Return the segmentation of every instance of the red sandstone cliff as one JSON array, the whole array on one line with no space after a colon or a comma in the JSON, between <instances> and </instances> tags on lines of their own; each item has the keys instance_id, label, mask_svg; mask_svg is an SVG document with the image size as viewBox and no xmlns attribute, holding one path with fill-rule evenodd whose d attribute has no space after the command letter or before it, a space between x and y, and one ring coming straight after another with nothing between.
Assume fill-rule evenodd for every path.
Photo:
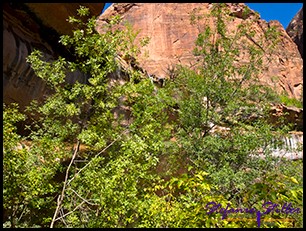
<instances>
[{"instance_id":1,"label":"red sandstone cliff","mask_svg":"<svg viewBox=\"0 0 306 231\"><path fill-rule=\"evenodd\" d=\"M303 58L303 6L299 11L294 17L291 21L286 29L287 32L292 39L297 45L301 55Z\"/></svg>"},{"instance_id":2,"label":"red sandstone cliff","mask_svg":"<svg viewBox=\"0 0 306 231\"><path fill-rule=\"evenodd\" d=\"M102 33L100 25L106 22L109 17L115 15L120 15L123 20L130 22L135 30L141 30L137 38L150 37L150 42L145 50L149 52L149 58L138 57L139 64L150 73L163 78L167 77L166 71L169 66L179 63L186 64L192 63L194 59L192 52L197 35L201 32L206 23L211 24L211 19L208 22L200 21L195 25L191 25L190 18L192 12L198 15L210 12L212 5L208 3L121 3L114 4L101 15L97 23L97 30ZM297 47L288 35L282 26L278 21L267 22L257 17L255 12L251 10L247 15L243 14L243 10L246 6L242 3L228 3L227 5L235 19L229 26L229 28L234 28L244 20L253 20L252 27L256 32L256 36L262 35L267 28L274 25L281 34L281 40L272 56L271 64L265 63L267 67L262 73L260 78L263 83L272 87L279 92L286 91L290 97L300 98L301 96L303 81L303 62Z\"/></svg>"},{"instance_id":3,"label":"red sandstone cliff","mask_svg":"<svg viewBox=\"0 0 306 231\"><path fill-rule=\"evenodd\" d=\"M20 3L4 3L3 8L3 94L5 103L18 102L22 107L26 105L33 99L41 99L48 94L48 90L43 82L36 77L25 60L33 49L40 49L48 59L54 59L59 55L66 56L65 50L58 43L58 35L65 33L70 33L71 29L65 19L70 15L75 15L79 4L75 3L48 4ZM119 14L131 23L135 29L140 29L139 39L148 35L151 39L145 50L149 51L149 58L145 59L139 58L140 64L151 74L155 74L160 77L166 77L166 70L169 65L179 63L188 64L193 61L192 51L196 37L205 24L190 25L190 16L192 12L199 14L209 12L212 4L204 3L158 3L150 4L122 3L113 5L99 18L97 30L99 31L99 24L112 15ZM281 42L273 57L268 69L263 71L262 81L269 85L274 86L271 76L277 79L275 86L279 91L286 90L290 96L300 98L303 81L302 71L303 65L298 49L279 22L273 21L268 23L259 19L253 25L260 35L269 26L276 25L281 34ZM252 10L248 15L243 15L244 4L234 4L227 4L235 18L230 27L234 27L243 20L250 20L257 16ZM99 15L105 3L89 4L82 4L88 7L94 15ZM86 78L79 74L71 78ZM298 21L292 19L292 23ZM302 25L300 22L294 25ZM52 16L48 13L52 11Z\"/></svg>"},{"instance_id":4,"label":"red sandstone cliff","mask_svg":"<svg viewBox=\"0 0 306 231\"><path fill-rule=\"evenodd\" d=\"M28 63L26 63L26 57L35 49L40 50L48 60L56 59L58 55L65 56L67 55L66 49L58 44L59 35L71 33L71 25L65 20L70 16L76 15L77 10L80 4L90 8L92 15L98 16L104 7L104 3L83 3L3 3L3 97L4 103L18 102L22 108L27 105L34 99L41 100L47 95L49 91L44 82L36 76ZM82 73L73 73L70 77L71 80L78 78L86 78Z\"/></svg>"}]
</instances>

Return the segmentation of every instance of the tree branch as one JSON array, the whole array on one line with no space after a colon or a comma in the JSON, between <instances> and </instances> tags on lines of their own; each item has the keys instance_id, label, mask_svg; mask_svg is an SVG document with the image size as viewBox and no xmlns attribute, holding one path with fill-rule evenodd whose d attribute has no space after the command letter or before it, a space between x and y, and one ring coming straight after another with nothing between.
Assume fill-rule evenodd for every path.
<instances>
[{"instance_id":1,"label":"tree branch","mask_svg":"<svg viewBox=\"0 0 306 231\"><path fill-rule=\"evenodd\" d=\"M61 195L59 195L57 202L57 207L54 214L50 227L51 228L53 228L55 220L58 214L63 201L66 187L68 185L67 182L70 168L79 150L80 143L81 142L77 141L77 145L76 147L73 155L69 165L66 171L66 174L64 183Z\"/></svg>"},{"instance_id":2,"label":"tree branch","mask_svg":"<svg viewBox=\"0 0 306 231\"><path fill-rule=\"evenodd\" d=\"M84 201L83 201L71 211L65 214L60 217L56 218L55 221L62 219L72 213L80 207L82 206L80 205L82 205L86 202Z\"/></svg>"},{"instance_id":3,"label":"tree branch","mask_svg":"<svg viewBox=\"0 0 306 231\"><path fill-rule=\"evenodd\" d=\"M119 140L120 137L121 139L121 135L127 132L128 130L128 129L124 131L119 135L119 137L117 138L113 141L106 147L101 151L97 154L96 155L93 159L97 157L104 152L110 147L118 140ZM67 186L73 181L71 180L74 180L76 176L88 166L91 162L91 161L89 162L82 168L68 181Z\"/></svg>"},{"instance_id":4,"label":"tree branch","mask_svg":"<svg viewBox=\"0 0 306 231\"><path fill-rule=\"evenodd\" d=\"M72 191L77 195L77 196L88 204L91 205L95 206L99 204L95 204L90 202L84 198L79 195L76 191L71 188L68 189Z\"/></svg>"},{"instance_id":5,"label":"tree branch","mask_svg":"<svg viewBox=\"0 0 306 231\"><path fill-rule=\"evenodd\" d=\"M64 223L66 227L68 227L67 223L66 223L64 218L63 215L64 215L63 208L62 209L61 207L60 212L61 217L59 218L61 218L63 223Z\"/></svg>"}]
</instances>

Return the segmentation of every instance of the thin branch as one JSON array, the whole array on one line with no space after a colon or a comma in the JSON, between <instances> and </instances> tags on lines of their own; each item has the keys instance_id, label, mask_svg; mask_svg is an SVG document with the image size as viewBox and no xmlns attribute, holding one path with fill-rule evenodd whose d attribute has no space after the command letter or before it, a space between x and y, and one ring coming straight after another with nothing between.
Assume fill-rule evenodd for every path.
<instances>
[{"instance_id":1,"label":"thin branch","mask_svg":"<svg viewBox=\"0 0 306 231\"><path fill-rule=\"evenodd\" d=\"M210 126L207 126L207 128L204 132L202 136L203 139L217 124L213 124L210 128Z\"/></svg>"},{"instance_id":2,"label":"thin branch","mask_svg":"<svg viewBox=\"0 0 306 231\"><path fill-rule=\"evenodd\" d=\"M19 222L23 215L27 207L27 206L28 205L24 206L21 214L17 221Z\"/></svg>"},{"instance_id":3,"label":"thin branch","mask_svg":"<svg viewBox=\"0 0 306 231\"><path fill-rule=\"evenodd\" d=\"M63 208L61 208L60 213L62 222L64 223L66 227L68 227L67 223L66 223L64 218L63 215L64 215Z\"/></svg>"},{"instance_id":4,"label":"thin branch","mask_svg":"<svg viewBox=\"0 0 306 231\"><path fill-rule=\"evenodd\" d=\"M96 155L93 159L97 157L104 152L110 147L118 140L120 140L118 139L122 137L120 136L129 130L126 130L124 131L120 134L118 138L111 142L110 144L97 154ZM74 180L77 175L83 170L91 163L93 162L91 161L89 162L82 168L68 181L67 186L73 181L71 180Z\"/></svg>"},{"instance_id":5,"label":"thin branch","mask_svg":"<svg viewBox=\"0 0 306 231\"><path fill-rule=\"evenodd\" d=\"M266 51L261 47L263 46L261 46L247 33L245 34L248 39L250 40L258 47L264 52Z\"/></svg>"},{"instance_id":6,"label":"thin branch","mask_svg":"<svg viewBox=\"0 0 306 231\"><path fill-rule=\"evenodd\" d=\"M74 190L71 188L68 189L72 191L73 191L77 196L88 204L91 205L95 206L99 204L92 203L87 200L81 196Z\"/></svg>"},{"instance_id":7,"label":"thin branch","mask_svg":"<svg viewBox=\"0 0 306 231\"><path fill-rule=\"evenodd\" d=\"M250 69L252 65L252 63L249 63L249 64L243 76L243 77L238 84L237 87L232 93L230 97L231 98L233 98L238 89L243 83L247 78L247 75L250 70ZM256 61L253 62L256 64L263 58L265 54L263 54L259 57L258 58Z\"/></svg>"},{"instance_id":8,"label":"thin branch","mask_svg":"<svg viewBox=\"0 0 306 231\"><path fill-rule=\"evenodd\" d=\"M66 187L68 185L67 182L70 168L79 150L80 143L81 142L77 141L77 145L76 147L73 155L69 165L66 171L66 174L64 183L61 195L59 195L57 202L57 207L54 214L50 227L51 228L53 228L55 220L58 214L63 201Z\"/></svg>"},{"instance_id":9,"label":"thin branch","mask_svg":"<svg viewBox=\"0 0 306 231\"><path fill-rule=\"evenodd\" d=\"M83 201L71 211L65 214L60 217L56 218L55 221L59 220L67 216L72 213L80 207L86 202L84 201Z\"/></svg>"}]
</instances>

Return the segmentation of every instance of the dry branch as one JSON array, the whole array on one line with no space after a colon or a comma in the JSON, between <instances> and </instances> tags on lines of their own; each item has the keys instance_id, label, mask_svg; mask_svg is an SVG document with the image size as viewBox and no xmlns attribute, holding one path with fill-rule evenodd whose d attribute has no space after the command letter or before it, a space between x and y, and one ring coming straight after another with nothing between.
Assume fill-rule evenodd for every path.
<instances>
[{"instance_id":1,"label":"dry branch","mask_svg":"<svg viewBox=\"0 0 306 231\"><path fill-rule=\"evenodd\" d=\"M57 207L54 214L50 227L51 228L53 228L54 224L55 221L58 214L64 198L65 191L67 184L68 177L70 168L79 150L80 143L81 142L77 141L77 144L73 155L69 165L66 171L66 174L64 183L61 195L59 195L57 202Z\"/></svg>"}]
</instances>

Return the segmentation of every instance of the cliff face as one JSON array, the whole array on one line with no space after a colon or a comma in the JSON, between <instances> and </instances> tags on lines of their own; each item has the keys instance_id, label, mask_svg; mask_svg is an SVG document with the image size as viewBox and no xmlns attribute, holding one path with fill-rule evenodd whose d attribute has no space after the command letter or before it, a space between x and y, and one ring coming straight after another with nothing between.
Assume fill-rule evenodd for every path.
<instances>
[{"instance_id":1,"label":"cliff face","mask_svg":"<svg viewBox=\"0 0 306 231\"><path fill-rule=\"evenodd\" d=\"M35 48L43 52L46 59L52 60L60 56L68 57L69 53L58 44L59 35L71 33L71 26L65 19L71 15L75 15L80 4L90 8L93 15L99 15L105 3L79 3L54 3L50 4L22 3L3 3L3 95L5 103L18 102L22 108L33 99L43 99L49 91L43 82L35 76L25 59ZM150 4L122 3L114 4L101 15L97 23L97 31L101 30L99 25L112 15L118 14L125 20L129 21L133 26L135 30L140 30L138 38L149 36L151 41L145 49L149 54L149 58L138 57L141 66L149 73L162 78L167 77L167 68L174 64L180 63L185 64L193 63L194 59L192 52L197 35L202 31L206 23L200 20L196 25L190 25L191 14L199 15L209 12L212 5L208 3L158 3ZM285 90L291 97L300 98L303 81L302 71L303 65L302 60L297 48L279 22L273 21L268 23L259 19L252 25L259 35L271 25L276 25L281 34L281 41L269 64L267 69L263 71L261 79L266 84L274 87L279 91ZM234 28L243 20L255 19L255 14L252 10L247 14L243 14L244 4L227 3L228 7L235 19L229 27ZM291 34L289 27L295 32L297 27L300 32L296 34L297 41L302 41L302 11L301 9L286 30ZM80 73L73 73L69 79L83 79L86 77Z\"/></svg>"},{"instance_id":2,"label":"cliff face","mask_svg":"<svg viewBox=\"0 0 306 231\"><path fill-rule=\"evenodd\" d=\"M136 31L140 30L137 39L149 36L151 41L144 49L149 53L149 57L140 56L137 58L141 67L145 69L148 73L153 74L161 78L167 78L167 68L175 64L188 64L193 63L195 59L192 54L196 38L206 25L212 25L212 20L201 20L194 25L190 23L191 14L200 16L211 11L212 4L206 3L140 3L122 3L118 4L114 4L101 15L97 23L97 29L101 34L101 24L105 23L109 17L116 15L120 15L123 21L128 21ZM256 31L256 35L261 36L270 26L275 26L280 33L281 39L279 44L272 56L270 63L264 60L264 65L268 67L262 71L260 78L263 83L272 87L279 92L286 91L290 97L300 98L303 84L303 62L300 54L296 46L278 21L267 22L258 18L255 12L251 10L247 14L243 13L246 6L241 3L228 3L227 5L231 13L235 17L229 26L229 29L235 29L244 20L254 20L251 27ZM242 57L241 61L248 57ZM263 48L265 50L265 43Z\"/></svg>"},{"instance_id":3,"label":"cliff face","mask_svg":"<svg viewBox=\"0 0 306 231\"><path fill-rule=\"evenodd\" d=\"M26 61L26 57L35 49L41 50L47 60L54 60L60 55L68 58L69 54L64 47L58 45L59 35L70 33L72 29L66 19L70 16L75 15L80 4L89 7L92 13L99 15L104 7L104 3L94 4L61 3L47 4L28 3L24 4L20 3L4 3L3 6L3 97L4 103L18 102L22 109L33 99L42 100L49 92L49 90L43 81L36 76ZM69 76L69 80L82 79L86 77L80 73L76 72Z\"/></svg>"},{"instance_id":4,"label":"cliff face","mask_svg":"<svg viewBox=\"0 0 306 231\"><path fill-rule=\"evenodd\" d=\"M291 21L286 29L287 32L292 39L296 44L297 45L299 50L302 57L303 59L303 6L299 11L294 17Z\"/></svg>"}]
</instances>

